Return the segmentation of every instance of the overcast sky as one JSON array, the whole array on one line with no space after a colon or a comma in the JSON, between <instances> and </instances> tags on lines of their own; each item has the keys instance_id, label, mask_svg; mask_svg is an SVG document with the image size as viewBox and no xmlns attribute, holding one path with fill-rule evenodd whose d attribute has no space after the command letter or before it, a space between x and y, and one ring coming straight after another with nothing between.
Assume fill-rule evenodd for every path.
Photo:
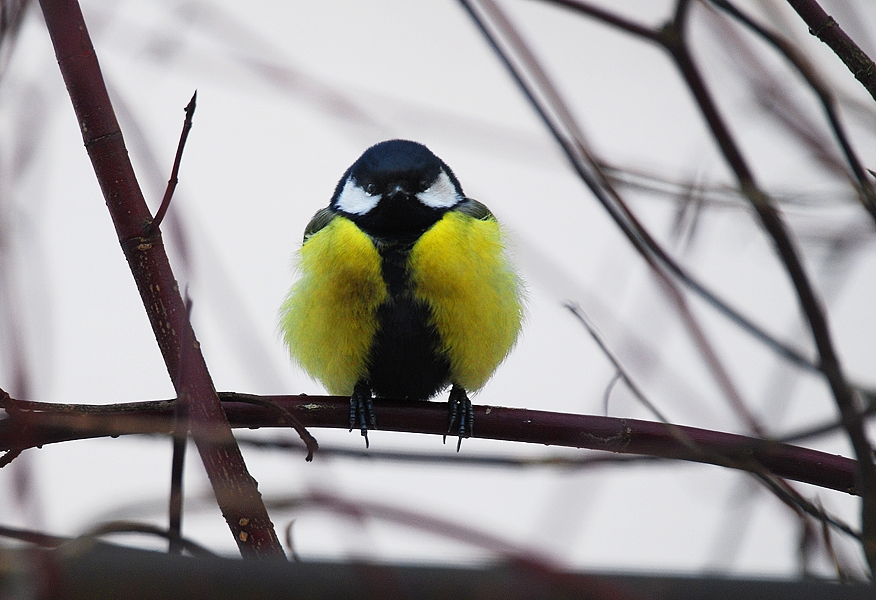
<instances>
[{"instance_id":1,"label":"overcast sky","mask_svg":"<svg viewBox=\"0 0 876 600\"><path fill-rule=\"evenodd\" d=\"M326 205L341 174L370 144L396 136L423 142L453 168L467 194L489 206L510 233L513 254L528 288L527 320L519 344L474 403L654 419L623 385L610 386L616 371L563 303L579 303L650 400L675 423L750 434L704 359L673 302L579 178L459 4L451 1L189 2L178 0L84 0L83 9L134 165L150 206L156 209L171 167L186 103L197 88L198 106L170 216L163 227L176 276L193 300L193 323L217 389L262 394L323 393L320 386L291 364L277 334L277 310L294 277L292 258L311 215ZM581 469L456 467L318 458L243 447L247 463L267 501L288 499L316 490L399 507L462 524L543 554L568 568L796 576L799 525L792 513L748 476L711 466L671 463ZM171 398L174 393L95 180L38 10L30 10L0 83L0 201L4 279L0 387L35 401L104 403ZM536 1L512 0L500 3L558 85L599 159L626 172L620 192L646 227L678 260L733 305L778 337L815 356L789 280L744 201L723 187L735 183L677 71L661 50L576 14ZM850 380L874 383L876 273L873 225L842 174L826 166L838 152L813 95L774 53L698 3L689 26L695 55L761 184L776 196L829 311L835 341ZM170 441L162 437L71 442L28 451L0 475L4 523L75 536L103 519L136 518L164 525L170 474ZM789 366L689 293L691 308L739 397L774 436L831 418L837 413L824 381ZM293 519L296 550L302 557L462 563L494 557L476 545L380 521L356 522L321 510L270 510L279 530ZM744 3L760 21L794 39L842 98L843 118L866 165L875 169L874 101L781 1ZM225 554L236 549L213 501L194 448L187 461L184 535ZM872 56L876 13L863 1L824 4ZM584 452L471 439L461 446L464 455L585 456ZM411 449L453 455L436 437L375 431L370 437L372 450ZM853 524L858 522L856 498L799 484L795 488ZM671 2L603 2L649 27L672 15ZM361 448L360 435L336 430L313 430L320 443ZM820 161L780 117L789 114L827 153ZM849 445L839 434L807 441L811 447L850 456ZM33 486L27 510L14 500L15 483L29 475ZM839 539L839 552L858 570L863 563L855 545ZM291 431L242 431L240 438L293 439ZM15 365L24 366L27 387L16 389ZM827 557L817 556L815 571L831 575ZM679 184L691 182L707 193L680 192ZM128 542L158 548L163 544L131 537Z\"/></svg>"}]
</instances>

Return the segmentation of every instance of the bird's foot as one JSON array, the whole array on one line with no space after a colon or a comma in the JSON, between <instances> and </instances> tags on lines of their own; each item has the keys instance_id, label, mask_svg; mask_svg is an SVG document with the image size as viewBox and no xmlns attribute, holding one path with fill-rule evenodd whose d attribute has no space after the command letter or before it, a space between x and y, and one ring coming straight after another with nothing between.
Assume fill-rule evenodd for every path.
<instances>
[{"instance_id":1,"label":"bird's foot","mask_svg":"<svg viewBox=\"0 0 876 600\"><path fill-rule=\"evenodd\" d=\"M369 448L368 432L368 428L376 429L376 418L373 405L372 396L372 390L368 384L360 382L355 385L353 393L350 399L350 432L356 427L360 428L361 434L365 439L366 447Z\"/></svg>"},{"instance_id":2,"label":"bird's foot","mask_svg":"<svg viewBox=\"0 0 876 600\"><path fill-rule=\"evenodd\" d=\"M473 430L473 411L472 404L467 395L465 389L457 385L453 385L449 397L448 405L449 415L449 420L447 434L453 433L454 423L458 421L457 433L458 437L457 452L460 450L462 439L472 436ZM443 439L446 443L446 434Z\"/></svg>"}]
</instances>

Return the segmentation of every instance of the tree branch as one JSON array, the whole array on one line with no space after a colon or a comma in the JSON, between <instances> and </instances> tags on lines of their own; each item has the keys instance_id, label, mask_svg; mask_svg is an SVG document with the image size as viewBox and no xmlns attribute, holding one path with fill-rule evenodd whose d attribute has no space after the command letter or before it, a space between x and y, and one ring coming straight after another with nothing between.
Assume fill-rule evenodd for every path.
<instances>
[{"instance_id":1,"label":"tree branch","mask_svg":"<svg viewBox=\"0 0 876 600\"><path fill-rule=\"evenodd\" d=\"M152 220L132 168L80 7L77 0L41 0L41 5L62 75L71 99L87 150L116 229L119 240L134 277L177 395L191 397L189 412L191 430L220 507L244 557L275 557L284 555L253 478L249 474L224 415L192 329L159 233L148 235L148 225Z\"/></svg>"},{"instance_id":2,"label":"tree branch","mask_svg":"<svg viewBox=\"0 0 876 600\"><path fill-rule=\"evenodd\" d=\"M819 372L819 366L802 353L779 340L729 305L716 294L682 268L647 231L611 187L603 188L596 175L606 182L610 179L602 174L602 168L586 154L586 149L581 139L568 140L566 135L575 137L573 131L562 132L549 113L551 109L558 113L568 112L559 107L545 105L504 51L472 6L470 0L460 0L525 96L562 149L574 171L591 191L635 249L652 268L659 279L663 272L656 266L658 262L690 289L732 322L787 360L804 369ZM578 0L541 0L550 3L559 5L596 18L603 22L652 42L657 42L658 32L635 24ZM562 124L569 130L570 122L566 121Z\"/></svg>"},{"instance_id":3,"label":"tree branch","mask_svg":"<svg viewBox=\"0 0 876 600\"><path fill-rule=\"evenodd\" d=\"M766 471L778 477L799 481L852 494L860 494L856 484L856 462L852 459L776 442L721 432L648 421L487 406L474 406L477 438L580 448L713 464L759 473ZM27 416L28 428L24 431L5 420L0 421L0 449L24 449L70 440L134 434L167 434L174 427L173 400L107 405L70 405L17 401L18 408ZM268 400L292 413L304 426L347 429L349 425L349 398L328 396L257 396L227 392L220 393L230 425L236 428L287 427L277 411L263 404ZM446 435L446 407L443 403L374 399L380 430Z\"/></svg>"},{"instance_id":4,"label":"tree branch","mask_svg":"<svg viewBox=\"0 0 876 600\"><path fill-rule=\"evenodd\" d=\"M196 109L197 91L195 91L190 101L184 109L186 114L175 157L171 172L161 204L153 219L147 227L147 235L152 235L159 229L168 209L176 187L178 183L178 175L184 148L193 123L193 116Z\"/></svg>"},{"instance_id":5,"label":"tree branch","mask_svg":"<svg viewBox=\"0 0 876 600\"><path fill-rule=\"evenodd\" d=\"M839 118L833 93L830 89L820 78L817 73L790 42L760 25L728 0L711 0L712 3L769 43L790 62L819 98L830 126L843 153L858 183L860 201L876 223L876 191L852 145Z\"/></svg>"},{"instance_id":6,"label":"tree branch","mask_svg":"<svg viewBox=\"0 0 876 600\"><path fill-rule=\"evenodd\" d=\"M808 322L820 359L820 368L831 390L838 408L846 424L846 430L859 464L859 485L862 497L862 541L871 571L876 573L876 467L873 460L872 449L855 405L851 388L846 381L832 339L827 318L818 296L807 275L790 234L767 194L760 189L753 174L729 130L688 50L684 31L677 22L670 22L661 29L660 43L670 54L696 101L722 154L737 178L742 191L749 199L763 227L772 240L775 250L786 270L797 294L800 307Z\"/></svg>"},{"instance_id":7,"label":"tree branch","mask_svg":"<svg viewBox=\"0 0 876 600\"><path fill-rule=\"evenodd\" d=\"M876 101L876 66L873 61L844 31L834 19L823 10L816 0L787 0L791 6L809 27L810 33L829 46Z\"/></svg>"}]
</instances>

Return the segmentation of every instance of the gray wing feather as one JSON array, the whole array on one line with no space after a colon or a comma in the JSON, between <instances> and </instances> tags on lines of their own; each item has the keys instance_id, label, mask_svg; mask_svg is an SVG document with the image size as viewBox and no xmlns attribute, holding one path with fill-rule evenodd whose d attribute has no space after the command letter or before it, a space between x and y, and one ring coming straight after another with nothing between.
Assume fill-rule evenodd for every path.
<instances>
[{"instance_id":1,"label":"gray wing feather","mask_svg":"<svg viewBox=\"0 0 876 600\"><path fill-rule=\"evenodd\" d=\"M306 243L308 239L326 226L332 221L337 214L335 210L330 207L326 207L318 211L311 220L305 229L303 241Z\"/></svg>"},{"instance_id":2,"label":"gray wing feather","mask_svg":"<svg viewBox=\"0 0 876 600\"><path fill-rule=\"evenodd\" d=\"M483 204L476 200L467 197L464 201L457 205L454 209L479 220L494 220L495 218L489 209Z\"/></svg>"}]
</instances>

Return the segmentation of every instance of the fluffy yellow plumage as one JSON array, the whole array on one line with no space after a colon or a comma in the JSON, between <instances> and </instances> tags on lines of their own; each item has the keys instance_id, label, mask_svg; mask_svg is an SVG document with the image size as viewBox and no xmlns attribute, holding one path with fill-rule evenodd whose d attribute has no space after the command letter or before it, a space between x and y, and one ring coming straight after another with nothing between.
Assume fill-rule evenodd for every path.
<instances>
[{"instance_id":1,"label":"fluffy yellow plumage","mask_svg":"<svg viewBox=\"0 0 876 600\"><path fill-rule=\"evenodd\" d=\"M312 376L320 381L332 395L351 395L356 382L366 374L368 353L378 326L376 310L387 298L387 290L381 275L381 259L371 239L346 218L337 216L325 227L308 239L299 252L298 263L302 276L292 288L281 309L281 327L284 339L294 359Z\"/></svg>"},{"instance_id":2,"label":"fluffy yellow plumage","mask_svg":"<svg viewBox=\"0 0 876 600\"><path fill-rule=\"evenodd\" d=\"M491 217L481 221L458 211L450 211L420 238L411 251L409 266L415 296L430 306L432 319L442 343L442 350L449 359L451 380L469 391L476 391L483 386L514 345L521 326L522 310L519 279L508 263L498 222Z\"/></svg>"},{"instance_id":3,"label":"fluffy yellow plumage","mask_svg":"<svg viewBox=\"0 0 876 600\"><path fill-rule=\"evenodd\" d=\"M432 322L441 340L443 352L450 362L450 380L471 392L483 386L514 345L521 326L522 308L519 279L507 263L500 226L493 218L482 220L452 210L420 238L411 250L408 267L415 297L429 306ZM381 276L381 258L372 240L345 217L337 216L324 228L309 238L299 251L298 266L302 276L292 288L281 309L281 327L285 341L294 359L334 395L350 395L356 382L366 375L368 354L378 326L376 315L380 305L388 299L387 288Z\"/></svg>"}]
</instances>

